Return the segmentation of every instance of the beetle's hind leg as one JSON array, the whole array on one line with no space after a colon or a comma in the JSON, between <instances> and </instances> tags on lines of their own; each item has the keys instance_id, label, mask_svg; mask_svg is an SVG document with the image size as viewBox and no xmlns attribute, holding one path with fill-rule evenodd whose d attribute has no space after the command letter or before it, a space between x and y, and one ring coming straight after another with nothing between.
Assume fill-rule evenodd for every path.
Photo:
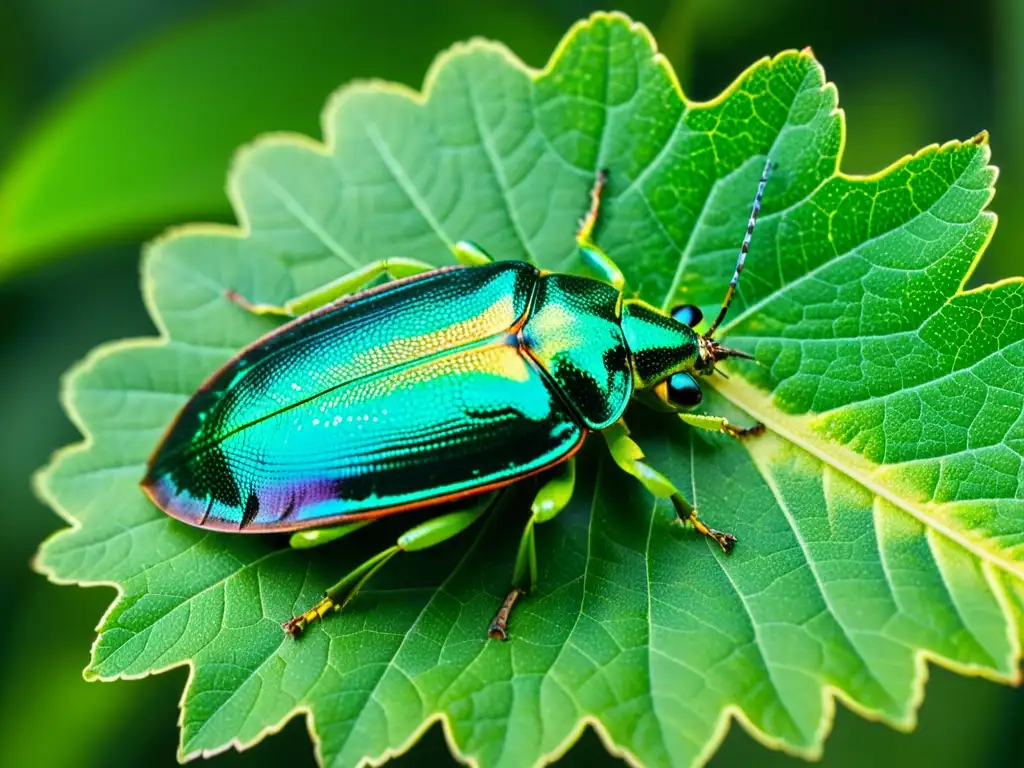
<instances>
[{"instance_id":1,"label":"beetle's hind leg","mask_svg":"<svg viewBox=\"0 0 1024 768\"><path fill-rule=\"evenodd\" d=\"M396 544L371 558L350 572L340 581L327 590L325 597L309 610L282 623L283 630L288 634L297 637L313 622L322 618L331 611L339 611L352 600L375 573L379 570L396 554L402 549Z\"/></svg>"},{"instance_id":2,"label":"beetle's hind leg","mask_svg":"<svg viewBox=\"0 0 1024 768\"><path fill-rule=\"evenodd\" d=\"M765 430L764 424L756 423L750 427L740 427L729 422L726 418L700 414L679 413L680 420L697 428L719 432L741 440L763 434Z\"/></svg>"},{"instance_id":3,"label":"beetle's hind leg","mask_svg":"<svg viewBox=\"0 0 1024 768\"><path fill-rule=\"evenodd\" d=\"M512 580L512 589L488 628L488 637L504 641L508 639L508 622L511 611L518 598L532 590L538 582L537 559L534 528L536 524L550 521L567 506L572 496L575 480L575 460L571 458L555 468L555 474L540 488L531 506L531 514L520 540Z\"/></svg>"},{"instance_id":4,"label":"beetle's hind leg","mask_svg":"<svg viewBox=\"0 0 1024 768\"><path fill-rule=\"evenodd\" d=\"M399 279L412 276L436 269L436 266L418 260L398 257L369 263L337 279L290 300L279 306L261 303L254 303L232 290L226 291L226 297L234 303L255 314L295 317L319 308L362 288L381 275L386 275L392 279Z\"/></svg>"},{"instance_id":5,"label":"beetle's hind leg","mask_svg":"<svg viewBox=\"0 0 1024 768\"><path fill-rule=\"evenodd\" d=\"M472 505L428 520L408 530L398 538L396 544L375 555L348 573L338 582L327 590L323 599L307 611L284 622L282 627L286 633L297 637L313 622L322 618L331 611L339 611L352 601L369 580L399 552L410 552L426 549L449 539L465 530L490 509L495 498L494 493L475 499ZM325 530L324 540L338 537L354 530L360 523ZM304 545L295 543L297 538L293 536L293 546L314 546L322 541Z\"/></svg>"},{"instance_id":6,"label":"beetle's hind leg","mask_svg":"<svg viewBox=\"0 0 1024 768\"><path fill-rule=\"evenodd\" d=\"M730 553L737 541L734 535L710 527L699 518L696 510L667 478L644 461L644 455L639 445L629 437L629 431L621 420L602 431L613 459L620 468L640 481L648 491L658 498L667 498L671 500L681 521L692 524L697 531L716 542L725 553Z\"/></svg>"}]
</instances>

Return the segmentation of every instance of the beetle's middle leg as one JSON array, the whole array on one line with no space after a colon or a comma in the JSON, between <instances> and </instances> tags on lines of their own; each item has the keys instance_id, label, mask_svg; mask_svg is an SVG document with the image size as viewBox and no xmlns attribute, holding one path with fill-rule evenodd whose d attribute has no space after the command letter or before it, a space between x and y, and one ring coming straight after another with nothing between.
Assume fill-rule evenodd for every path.
<instances>
[{"instance_id":1,"label":"beetle's middle leg","mask_svg":"<svg viewBox=\"0 0 1024 768\"><path fill-rule=\"evenodd\" d=\"M681 520L692 524L696 530L705 536L712 539L727 553L731 551L737 540L734 535L711 528L698 517L696 509L692 506L665 475L656 470L644 461L644 455L639 445L629 437L629 432L624 422L621 420L602 431L613 459L620 468L640 481L648 491L658 498L669 498Z\"/></svg>"},{"instance_id":2,"label":"beetle's middle leg","mask_svg":"<svg viewBox=\"0 0 1024 768\"><path fill-rule=\"evenodd\" d=\"M399 279L412 276L436 269L437 265L432 265L418 260L398 257L369 263L324 285L292 299L279 306L268 304L251 302L232 290L226 292L227 298L250 312L260 315L277 315L287 317L295 317L319 308L362 288L379 276L386 275L393 279Z\"/></svg>"},{"instance_id":3,"label":"beetle's middle leg","mask_svg":"<svg viewBox=\"0 0 1024 768\"><path fill-rule=\"evenodd\" d=\"M355 568L327 590L323 599L309 610L284 622L281 626L287 634L298 636L313 622L322 618L331 611L339 611L347 605L376 573L399 552L410 552L426 549L449 539L465 530L491 508L496 498L495 494L488 494L474 500L469 506L428 520L408 530L397 539L396 544L370 558ZM334 538L354 530L360 523L325 530L337 532ZM296 546L296 539L294 535L292 544ZM331 537L329 532L324 538Z\"/></svg>"},{"instance_id":4,"label":"beetle's middle leg","mask_svg":"<svg viewBox=\"0 0 1024 768\"><path fill-rule=\"evenodd\" d=\"M512 608L519 597L529 592L536 586L538 579L537 560L534 529L536 524L550 521L567 506L573 494L575 479L575 460L570 458L555 469L555 474L539 490L531 506L531 515L524 529L517 552L512 581L512 589L488 628L489 637L503 641L508 639L508 621Z\"/></svg>"}]
</instances>

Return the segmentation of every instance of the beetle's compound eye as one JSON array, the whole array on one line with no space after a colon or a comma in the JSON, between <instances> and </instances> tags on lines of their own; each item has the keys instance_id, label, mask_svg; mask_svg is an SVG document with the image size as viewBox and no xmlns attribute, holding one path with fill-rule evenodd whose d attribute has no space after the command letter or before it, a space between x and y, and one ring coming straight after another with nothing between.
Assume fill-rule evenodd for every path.
<instances>
[{"instance_id":1,"label":"beetle's compound eye","mask_svg":"<svg viewBox=\"0 0 1024 768\"><path fill-rule=\"evenodd\" d=\"M697 381L690 375L686 373L677 373L670 377L667 383L667 397L670 403L679 407L692 407L700 404L702 400L702 391Z\"/></svg>"},{"instance_id":2,"label":"beetle's compound eye","mask_svg":"<svg viewBox=\"0 0 1024 768\"><path fill-rule=\"evenodd\" d=\"M692 328L702 321L703 315L700 309L694 305L682 305L676 307L671 310L671 315L675 320Z\"/></svg>"}]
</instances>

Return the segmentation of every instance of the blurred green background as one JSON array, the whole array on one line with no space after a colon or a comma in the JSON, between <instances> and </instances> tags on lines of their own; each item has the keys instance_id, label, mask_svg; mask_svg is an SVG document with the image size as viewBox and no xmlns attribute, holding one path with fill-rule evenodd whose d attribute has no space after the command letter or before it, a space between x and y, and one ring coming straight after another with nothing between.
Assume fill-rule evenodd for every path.
<instances>
[{"instance_id":1,"label":"blurred green background","mask_svg":"<svg viewBox=\"0 0 1024 768\"><path fill-rule=\"evenodd\" d=\"M173 765L183 669L131 683L85 683L81 676L96 625L114 593L54 586L29 569L37 542L62 523L32 495L29 476L55 449L79 437L57 404L59 374L104 339L154 333L138 294L139 245L174 222L232 219L223 187L233 148L268 130L295 130L318 135L318 112L331 90L353 77L383 77L418 86L435 51L476 34L503 39L531 65L541 66L567 26L593 9L618 7L650 26L691 98L710 99L759 56L810 44L839 89L849 128L844 171L873 172L924 145L990 130L994 160L1002 169L994 210L1002 215L998 231L973 284L1023 272L1016 250L1024 243L1024 1L975 0L950 13L925 0L624 0L615 7L576 0L358 2L354 0L0 0L0 363L6 395L0 402L0 497L5 510L0 547L0 606L7 630L0 637L0 766ZM890 765L983 766L1024 765L1024 693L933 668L917 731L910 736L858 718L841 707L825 752L825 766ZM250 753L222 755L215 764L313 763L311 747L300 719ZM733 727L713 765L797 765L797 760L762 749L739 727ZM562 764L615 765L590 732ZM401 763L442 762L446 749L437 727Z\"/></svg>"}]
</instances>

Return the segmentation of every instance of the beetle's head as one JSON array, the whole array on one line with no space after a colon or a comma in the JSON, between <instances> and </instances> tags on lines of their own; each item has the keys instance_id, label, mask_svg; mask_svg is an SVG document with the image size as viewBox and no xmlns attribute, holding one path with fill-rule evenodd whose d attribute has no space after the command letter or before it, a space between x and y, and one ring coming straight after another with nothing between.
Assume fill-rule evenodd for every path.
<instances>
[{"instance_id":1,"label":"beetle's head","mask_svg":"<svg viewBox=\"0 0 1024 768\"><path fill-rule=\"evenodd\" d=\"M710 333L702 335L693 330L693 359L689 366L693 372L702 375L709 375L715 371L717 362L729 358L754 359L752 355L744 351L723 346L711 337ZM686 326L692 329L702 321L703 315L700 309L694 305L684 305L673 308L670 313L671 317Z\"/></svg>"},{"instance_id":2,"label":"beetle's head","mask_svg":"<svg viewBox=\"0 0 1024 768\"><path fill-rule=\"evenodd\" d=\"M700 388L692 374L709 375L717 371L717 363L728 358L755 359L753 355L741 350L721 345L714 337L727 314L737 287L751 241L772 162L766 160L754 200L747 228L732 277L717 315L704 334L695 330L703 322L703 312L694 304L677 306L666 314L637 299L626 300L623 305L622 326L632 358L635 385L640 389L674 389L675 396L667 399L685 405L694 405L700 401Z\"/></svg>"}]
</instances>

